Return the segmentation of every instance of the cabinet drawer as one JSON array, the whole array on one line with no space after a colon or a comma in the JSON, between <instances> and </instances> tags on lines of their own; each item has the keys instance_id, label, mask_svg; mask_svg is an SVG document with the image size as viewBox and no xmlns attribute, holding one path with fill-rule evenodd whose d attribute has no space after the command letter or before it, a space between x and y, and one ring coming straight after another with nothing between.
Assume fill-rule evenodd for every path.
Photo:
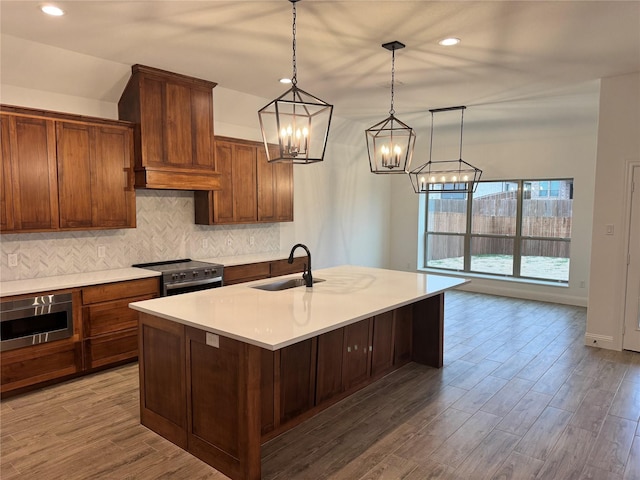
<instances>
[{"instance_id":1,"label":"cabinet drawer","mask_svg":"<svg viewBox=\"0 0 640 480\"><path fill-rule=\"evenodd\" d=\"M1 353L1 392L6 392L23 387L73 374L80 371L82 367L81 342L71 342L66 340L39 345Z\"/></svg>"},{"instance_id":2,"label":"cabinet drawer","mask_svg":"<svg viewBox=\"0 0 640 480\"><path fill-rule=\"evenodd\" d=\"M138 332L137 328L89 339L84 341L85 361L85 369L95 368L117 362L137 358L138 352Z\"/></svg>"},{"instance_id":3,"label":"cabinet drawer","mask_svg":"<svg viewBox=\"0 0 640 480\"><path fill-rule=\"evenodd\" d=\"M261 279L269 278L270 274L270 266L269 262L261 262L263 263L258 263L242 265L229 266L224 268L224 284L229 285L242 282Z\"/></svg>"},{"instance_id":4,"label":"cabinet drawer","mask_svg":"<svg viewBox=\"0 0 640 480\"><path fill-rule=\"evenodd\" d=\"M83 307L83 329L85 337L92 337L98 335L115 332L132 328L137 328L138 322L138 312L128 307L128 304L133 300L138 301L150 299L156 296L152 294L147 296L125 299L111 302L107 302Z\"/></svg>"},{"instance_id":5,"label":"cabinet drawer","mask_svg":"<svg viewBox=\"0 0 640 480\"><path fill-rule=\"evenodd\" d=\"M158 296L160 291L160 277L142 279L112 283L87 287L82 289L82 299L84 305L95 303L149 295L153 295Z\"/></svg>"},{"instance_id":6,"label":"cabinet drawer","mask_svg":"<svg viewBox=\"0 0 640 480\"><path fill-rule=\"evenodd\" d=\"M295 273L304 272L304 266L307 262L307 257L295 257L293 263L290 265L286 259L279 260L271 262L271 268L270 273L272 277Z\"/></svg>"}]
</instances>

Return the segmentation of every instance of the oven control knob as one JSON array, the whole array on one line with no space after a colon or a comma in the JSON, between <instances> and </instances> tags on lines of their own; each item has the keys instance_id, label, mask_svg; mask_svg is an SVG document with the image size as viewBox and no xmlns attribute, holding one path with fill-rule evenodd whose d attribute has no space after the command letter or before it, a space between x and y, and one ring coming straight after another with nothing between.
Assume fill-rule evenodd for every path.
<instances>
[{"instance_id":1,"label":"oven control knob","mask_svg":"<svg viewBox=\"0 0 640 480\"><path fill-rule=\"evenodd\" d=\"M186 277L186 273L182 272L179 274L181 279L185 279Z\"/></svg>"},{"instance_id":2,"label":"oven control knob","mask_svg":"<svg viewBox=\"0 0 640 480\"><path fill-rule=\"evenodd\" d=\"M211 274L211 270L209 269L205 269L204 271L204 275L207 276Z\"/></svg>"},{"instance_id":3,"label":"oven control knob","mask_svg":"<svg viewBox=\"0 0 640 480\"><path fill-rule=\"evenodd\" d=\"M193 277L198 277L199 273L198 271L193 271Z\"/></svg>"},{"instance_id":4,"label":"oven control knob","mask_svg":"<svg viewBox=\"0 0 640 480\"><path fill-rule=\"evenodd\" d=\"M179 276L177 273L173 273L172 276L172 280L178 280Z\"/></svg>"}]
</instances>

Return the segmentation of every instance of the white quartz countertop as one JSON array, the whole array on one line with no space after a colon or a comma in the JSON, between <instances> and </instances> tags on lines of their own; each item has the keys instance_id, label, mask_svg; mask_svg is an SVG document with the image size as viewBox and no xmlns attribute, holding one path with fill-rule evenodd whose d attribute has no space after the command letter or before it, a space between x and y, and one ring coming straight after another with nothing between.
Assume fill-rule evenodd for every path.
<instances>
[{"instance_id":1,"label":"white quartz countertop","mask_svg":"<svg viewBox=\"0 0 640 480\"><path fill-rule=\"evenodd\" d=\"M58 290L99 284L131 280L160 276L160 272L138 268L128 267L129 268L114 269L99 271L44 277L4 282L0 282L0 297Z\"/></svg>"},{"instance_id":2,"label":"white quartz countertop","mask_svg":"<svg viewBox=\"0 0 640 480\"><path fill-rule=\"evenodd\" d=\"M232 338L270 350L275 350L341 327L440 293L468 282L464 279L421 273L414 273L348 265L313 271L313 277L325 280L308 289L303 286L280 291L265 291L251 287L288 278L301 277L296 274L185 294L131 303L130 307L136 310L213 333Z\"/></svg>"},{"instance_id":3,"label":"white quartz countertop","mask_svg":"<svg viewBox=\"0 0 640 480\"><path fill-rule=\"evenodd\" d=\"M283 259L287 259L289 256L290 250L285 251L279 251L259 253L238 255L236 256L212 257L206 258L198 258L197 260L199 261L222 264L224 266L232 266L241 265L271 261ZM294 254L294 257L306 256L305 250L298 248Z\"/></svg>"}]
</instances>

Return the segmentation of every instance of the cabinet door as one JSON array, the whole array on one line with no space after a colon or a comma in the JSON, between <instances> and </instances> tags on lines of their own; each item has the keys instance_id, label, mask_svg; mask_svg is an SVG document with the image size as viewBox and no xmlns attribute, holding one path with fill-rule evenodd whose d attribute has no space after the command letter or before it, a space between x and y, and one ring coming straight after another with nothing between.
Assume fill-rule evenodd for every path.
<instances>
[{"instance_id":1,"label":"cabinet door","mask_svg":"<svg viewBox=\"0 0 640 480\"><path fill-rule=\"evenodd\" d=\"M163 133L165 138L166 158L165 160L167 164L182 166L191 166L193 162L193 151L192 138L193 132L192 123L191 100L191 90L186 86L170 82L166 82L165 86L164 105L166 120Z\"/></svg>"},{"instance_id":2,"label":"cabinet door","mask_svg":"<svg viewBox=\"0 0 640 480\"><path fill-rule=\"evenodd\" d=\"M374 316L373 324L372 355L371 374L374 376L391 369L394 357L394 326L393 311Z\"/></svg>"},{"instance_id":3,"label":"cabinet door","mask_svg":"<svg viewBox=\"0 0 640 480\"><path fill-rule=\"evenodd\" d=\"M221 176L220 180L221 188L213 193L213 223L232 223L234 219L234 208L233 201L234 197L233 186L233 144L226 142L216 142L215 148L216 154L216 170Z\"/></svg>"},{"instance_id":4,"label":"cabinet door","mask_svg":"<svg viewBox=\"0 0 640 480\"><path fill-rule=\"evenodd\" d=\"M256 147L252 146L238 144L234 146L233 165L232 169L233 183L234 219L237 222L257 222L256 162Z\"/></svg>"},{"instance_id":5,"label":"cabinet door","mask_svg":"<svg viewBox=\"0 0 640 480\"><path fill-rule=\"evenodd\" d=\"M114 228L135 227L135 192L133 186L134 179L132 165L132 130L125 127L102 127L95 127L95 154L91 168L92 192L92 219L94 227Z\"/></svg>"},{"instance_id":6,"label":"cabinet door","mask_svg":"<svg viewBox=\"0 0 640 480\"><path fill-rule=\"evenodd\" d=\"M11 201L7 201L5 209L12 203L13 215L7 214L7 222L13 216L13 226L15 231L33 231L58 229L58 201L55 138L55 126L53 121L39 118L19 117L8 115L2 115L3 121L3 168L5 174L9 165L11 186L6 195L11 197Z\"/></svg>"},{"instance_id":7,"label":"cabinet door","mask_svg":"<svg viewBox=\"0 0 640 480\"><path fill-rule=\"evenodd\" d=\"M141 162L142 166L161 166L165 164L166 160L166 152L164 146L163 100L165 95L164 82L157 79L146 77L141 78L140 103L140 118Z\"/></svg>"},{"instance_id":8,"label":"cabinet door","mask_svg":"<svg viewBox=\"0 0 640 480\"><path fill-rule=\"evenodd\" d=\"M344 341L344 327L336 330L323 334L318 337L317 371L316 390L316 405L320 404L324 401L342 392L343 343Z\"/></svg>"},{"instance_id":9,"label":"cabinet door","mask_svg":"<svg viewBox=\"0 0 640 480\"><path fill-rule=\"evenodd\" d=\"M314 401L316 358L314 344L314 339L309 339L281 349L280 358L280 416L283 423L303 413L313 407Z\"/></svg>"},{"instance_id":10,"label":"cabinet door","mask_svg":"<svg viewBox=\"0 0 640 480\"><path fill-rule=\"evenodd\" d=\"M9 120L4 116L0 116L0 231L11 231L14 229L13 212L13 202L11 190L11 165L10 160L11 156L10 151L10 135Z\"/></svg>"},{"instance_id":11,"label":"cabinet door","mask_svg":"<svg viewBox=\"0 0 640 480\"><path fill-rule=\"evenodd\" d=\"M92 147L94 131L87 125L63 122L57 122L57 145L58 179L60 214L60 228L88 228L92 226L92 213L91 200L92 196L91 179L91 166L95 161Z\"/></svg>"},{"instance_id":12,"label":"cabinet door","mask_svg":"<svg viewBox=\"0 0 640 480\"><path fill-rule=\"evenodd\" d=\"M279 162L274 164L274 175L275 205L276 221L283 222L293 221L293 164L290 162Z\"/></svg>"},{"instance_id":13,"label":"cabinet door","mask_svg":"<svg viewBox=\"0 0 640 480\"><path fill-rule=\"evenodd\" d=\"M370 339L370 329L371 319L367 319L344 327L345 331L344 335L345 339L343 353L343 383L345 390L364 382L370 374L370 355L369 351Z\"/></svg>"},{"instance_id":14,"label":"cabinet door","mask_svg":"<svg viewBox=\"0 0 640 480\"><path fill-rule=\"evenodd\" d=\"M274 171L274 164L267 162L267 157L264 148L257 148L257 190L258 220L268 222L277 222L276 211L276 206L274 190L275 186Z\"/></svg>"},{"instance_id":15,"label":"cabinet door","mask_svg":"<svg viewBox=\"0 0 640 480\"><path fill-rule=\"evenodd\" d=\"M61 228L112 228L135 227L135 200L133 188L133 174L131 168L131 131L125 127L111 127L65 122L57 122L57 146L58 180Z\"/></svg>"},{"instance_id":16,"label":"cabinet door","mask_svg":"<svg viewBox=\"0 0 640 480\"><path fill-rule=\"evenodd\" d=\"M394 365L398 366L408 362L411 360L412 347L412 330L413 308L412 304L394 310L394 327L395 331L394 340Z\"/></svg>"},{"instance_id":17,"label":"cabinet door","mask_svg":"<svg viewBox=\"0 0 640 480\"><path fill-rule=\"evenodd\" d=\"M211 89L205 90L192 88L190 93L191 97L192 121L192 126L194 131L193 138L193 165L212 168L214 167L213 133L214 129L213 122L213 103Z\"/></svg>"}]
</instances>

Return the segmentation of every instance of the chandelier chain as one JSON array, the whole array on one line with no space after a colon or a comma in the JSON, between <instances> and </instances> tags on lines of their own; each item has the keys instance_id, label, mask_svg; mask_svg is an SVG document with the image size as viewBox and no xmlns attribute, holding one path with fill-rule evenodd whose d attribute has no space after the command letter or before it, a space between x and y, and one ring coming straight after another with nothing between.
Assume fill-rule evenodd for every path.
<instances>
[{"instance_id":1,"label":"chandelier chain","mask_svg":"<svg viewBox=\"0 0 640 480\"><path fill-rule=\"evenodd\" d=\"M391 81L391 103L390 110L389 112L391 116L393 116L395 112L394 107L394 88L395 66L395 47L392 51L392 60Z\"/></svg>"},{"instance_id":2,"label":"chandelier chain","mask_svg":"<svg viewBox=\"0 0 640 480\"><path fill-rule=\"evenodd\" d=\"M294 87L297 83L297 76L296 53L296 2L294 1L292 2L293 8L293 21L292 28L293 36L292 47L293 51L292 60L293 65L292 84Z\"/></svg>"}]
</instances>

